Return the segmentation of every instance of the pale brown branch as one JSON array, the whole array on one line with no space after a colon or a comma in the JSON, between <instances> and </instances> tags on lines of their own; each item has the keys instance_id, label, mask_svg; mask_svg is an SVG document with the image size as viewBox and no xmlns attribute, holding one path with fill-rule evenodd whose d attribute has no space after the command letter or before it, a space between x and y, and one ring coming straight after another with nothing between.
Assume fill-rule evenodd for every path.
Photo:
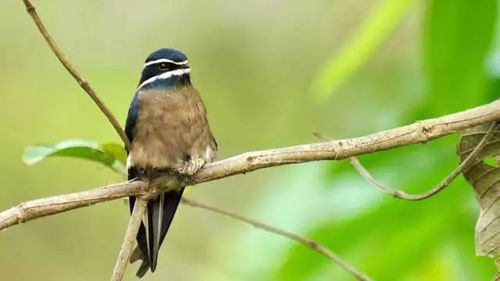
<instances>
[{"instance_id":1,"label":"pale brown branch","mask_svg":"<svg viewBox=\"0 0 500 281\"><path fill-rule=\"evenodd\" d=\"M500 120L500 99L488 104L460 112L440 117L416 122L410 125L380 132L362 137L341 140L337 140L287 147L283 148L249 152L220 161L208 165L194 176L191 183L198 183L244 173L268 167L322 160L339 160L354 156L376 152L411 144L422 143L475 126Z\"/></svg>"},{"instance_id":2,"label":"pale brown branch","mask_svg":"<svg viewBox=\"0 0 500 281\"><path fill-rule=\"evenodd\" d=\"M300 235L289 232L267 224L257 220L243 216L231 211L226 210L200 202L189 198L183 197L182 199L182 203L214 212L252 225L257 228L282 236L300 243L325 256L337 264L346 271L354 276L357 280L364 281L369 281L371 279L356 269L341 258L334 252L327 247L315 241Z\"/></svg>"},{"instance_id":3,"label":"pale brown branch","mask_svg":"<svg viewBox=\"0 0 500 281\"><path fill-rule=\"evenodd\" d=\"M119 254L118 258L115 265L111 279L111 281L120 281L123 279L127 265L128 265L132 250L135 244L136 238L148 201L142 198L143 197L138 197L135 202L133 211L131 216L129 222Z\"/></svg>"},{"instance_id":4,"label":"pale brown branch","mask_svg":"<svg viewBox=\"0 0 500 281\"><path fill-rule=\"evenodd\" d=\"M72 65L62 52L56 43L50 35L44 25L37 13L35 8L31 1L32 0L23 0L28 13L32 18L38 29L48 44L55 55L65 68L95 103L106 117L122 140L126 148L130 149L130 141L121 127L120 124L105 104L89 84Z\"/></svg>"},{"instance_id":5,"label":"pale brown branch","mask_svg":"<svg viewBox=\"0 0 500 281\"><path fill-rule=\"evenodd\" d=\"M488 139L493 135L497 122L492 122L492 123L486 133L481 140L468 156L446 177L438 184L433 188L421 194L409 194L401 190L389 187L375 178L360 162L357 157L351 157L350 161L353 166L360 174L364 178L374 186L380 190L397 198L412 201L417 201L429 198L435 195L446 188L461 172L473 162L487 143Z\"/></svg>"},{"instance_id":6,"label":"pale brown branch","mask_svg":"<svg viewBox=\"0 0 500 281\"><path fill-rule=\"evenodd\" d=\"M89 190L60 195L39 199L24 202L18 205L0 213L0 230L17 224L26 222L34 219L67 211L77 208L88 206L98 203L117 199L128 196L146 194L146 187L143 182L126 182L93 189Z\"/></svg>"},{"instance_id":7,"label":"pale brown branch","mask_svg":"<svg viewBox=\"0 0 500 281\"><path fill-rule=\"evenodd\" d=\"M420 121L410 125L385 131L362 137L324 142L274 149L250 152L245 153L206 165L202 170L192 177L184 180L184 185L192 185L231 176L238 174L243 174L262 168L320 160L338 160L406 145L424 142L482 124L500 120L500 99L491 103L464 111L437 118ZM149 192L157 192L156 187L152 186L150 191L146 192L146 184L141 181L119 183L106 188L107 195L103 198L102 189L97 189L74 193L70 196L62 195L49 198L30 201L8 210L0 213L0 230L21 222L100 202L127 196L140 194L145 195ZM88 201L78 202L74 201L83 193ZM25 210L26 204L36 202L36 208ZM50 199L57 198L58 205L53 205Z\"/></svg>"}]
</instances>

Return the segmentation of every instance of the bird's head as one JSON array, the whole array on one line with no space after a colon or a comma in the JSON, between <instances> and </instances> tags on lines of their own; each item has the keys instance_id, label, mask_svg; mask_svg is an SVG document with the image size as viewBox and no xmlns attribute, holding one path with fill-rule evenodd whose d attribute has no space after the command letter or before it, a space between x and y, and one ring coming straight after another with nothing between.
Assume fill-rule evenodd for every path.
<instances>
[{"instance_id":1,"label":"bird's head","mask_svg":"<svg viewBox=\"0 0 500 281\"><path fill-rule=\"evenodd\" d=\"M139 84L138 89L162 87L165 88L170 88L188 85L190 82L190 69L187 58L185 54L177 50L169 48L164 48L153 52L146 59Z\"/></svg>"}]
</instances>

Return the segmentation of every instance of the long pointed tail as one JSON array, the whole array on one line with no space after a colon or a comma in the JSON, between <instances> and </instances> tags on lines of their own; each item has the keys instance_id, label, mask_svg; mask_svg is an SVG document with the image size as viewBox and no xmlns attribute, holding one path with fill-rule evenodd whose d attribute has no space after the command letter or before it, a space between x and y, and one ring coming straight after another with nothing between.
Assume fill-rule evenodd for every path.
<instances>
[{"instance_id":1,"label":"long pointed tail","mask_svg":"<svg viewBox=\"0 0 500 281\"><path fill-rule=\"evenodd\" d=\"M139 230L137 237L138 247L134 252L131 258L131 262L141 259L142 263L137 273L137 277L142 277L150 268L153 273L156 268L157 263L158 253L172 221L182 196L184 188L180 189L167 192L162 194L148 202L147 212ZM130 197L130 206L132 211L135 201L135 197Z\"/></svg>"}]
</instances>

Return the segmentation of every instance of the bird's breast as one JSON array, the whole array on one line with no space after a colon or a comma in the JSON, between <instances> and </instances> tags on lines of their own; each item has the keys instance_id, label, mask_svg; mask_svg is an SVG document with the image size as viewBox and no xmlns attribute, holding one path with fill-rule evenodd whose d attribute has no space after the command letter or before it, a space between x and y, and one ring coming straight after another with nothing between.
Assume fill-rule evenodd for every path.
<instances>
[{"instance_id":1,"label":"bird's breast","mask_svg":"<svg viewBox=\"0 0 500 281\"><path fill-rule=\"evenodd\" d=\"M182 167L183 163L193 157L202 157L208 163L216 152L212 144L213 140L208 123L204 106L196 90L188 87L175 90L150 90L138 92L138 113L134 133L134 138L129 156L130 165L141 167L164 168L177 168Z\"/></svg>"}]
</instances>

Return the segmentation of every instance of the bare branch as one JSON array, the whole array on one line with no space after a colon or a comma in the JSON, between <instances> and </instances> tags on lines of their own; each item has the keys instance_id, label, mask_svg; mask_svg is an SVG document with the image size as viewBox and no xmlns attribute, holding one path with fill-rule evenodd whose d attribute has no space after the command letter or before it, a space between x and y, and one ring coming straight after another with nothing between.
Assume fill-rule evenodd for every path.
<instances>
[{"instance_id":1,"label":"bare branch","mask_svg":"<svg viewBox=\"0 0 500 281\"><path fill-rule=\"evenodd\" d=\"M369 281L371 279L347 263L335 253L327 247L313 240L307 238L303 236L286 231L264 223L260 221L243 216L231 211L226 210L190 199L185 197L182 198L182 203L214 212L252 225L257 228L285 237L300 243L325 256L336 263L346 271L353 275L357 280L364 281Z\"/></svg>"},{"instance_id":2,"label":"bare branch","mask_svg":"<svg viewBox=\"0 0 500 281\"><path fill-rule=\"evenodd\" d=\"M106 117L122 140L126 148L130 149L130 142L120 125L120 124L105 104L100 98L90 85L79 73L72 65L65 56L50 35L38 15L34 6L30 0L23 0L26 7L27 11L32 18L34 22L55 55L65 68L83 89L92 99Z\"/></svg>"},{"instance_id":3,"label":"bare branch","mask_svg":"<svg viewBox=\"0 0 500 281\"><path fill-rule=\"evenodd\" d=\"M140 197L139 196L135 202L133 211L127 228L122 246L112 274L111 281L120 281L122 280L132 252L132 250L135 244L136 238L148 201Z\"/></svg>"},{"instance_id":4,"label":"bare branch","mask_svg":"<svg viewBox=\"0 0 500 281\"><path fill-rule=\"evenodd\" d=\"M478 125L500 120L500 99L488 104L445 116L416 122L410 125L380 132L362 137L300 145L276 149L249 152L220 161L209 164L194 176L189 183L193 184L217 179L233 175L245 173L263 168L291 164L322 160L338 160L364 154L376 152L411 144L422 143Z\"/></svg>"},{"instance_id":5,"label":"bare branch","mask_svg":"<svg viewBox=\"0 0 500 281\"><path fill-rule=\"evenodd\" d=\"M126 182L93 189L89 190L60 195L35 200L27 201L0 213L0 231L13 225L26 222L34 219L67 211L77 208L88 206L98 203L117 199L128 196L145 194L147 186L142 182Z\"/></svg>"},{"instance_id":6,"label":"bare branch","mask_svg":"<svg viewBox=\"0 0 500 281\"><path fill-rule=\"evenodd\" d=\"M338 160L406 145L424 142L482 124L500 120L500 99L489 104L441 117L417 122L411 125L385 131L362 137L301 145L276 149L249 152L209 164L191 178L183 179L186 186L214 180L239 174L243 174L262 168L320 160ZM21 222L45 216L96 203L133 195L148 195L158 191L154 185L148 192L146 182L134 181L136 182L124 182L109 186L103 190L101 188L26 202L0 213L0 230ZM79 201L80 196L83 201Z\"/></svg>"},{"instance_id":7,"label":"bare branch","mask_svg":"<svg viewBox=\"0 0 500 281\"><path fill-rule=\"evenodd\" d=\"M436 186L428 191L421 194L409 194L403 191L389 187L375 178L360 162L356 157L351 157L350 161L353 166L365 179L376 187L376 188L397 198L413 201L419 201L433 196L446 188L462 171L472 163L487 143L487 140L491 137L498 122L492 122L488 130L481 140L469 155L461 162L457 168L456 168Z\"/></svg>"}]
</instances>

